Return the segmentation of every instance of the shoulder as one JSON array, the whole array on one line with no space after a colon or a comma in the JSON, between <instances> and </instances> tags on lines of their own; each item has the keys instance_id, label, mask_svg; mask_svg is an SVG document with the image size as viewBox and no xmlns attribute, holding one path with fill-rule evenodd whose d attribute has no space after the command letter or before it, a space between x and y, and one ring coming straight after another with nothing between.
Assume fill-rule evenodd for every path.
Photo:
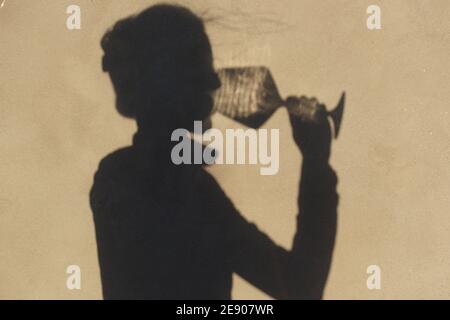
<instances>
[{"instance_id":1,"label":"shoulder","mask_svg":"<svg viewBox=\"0 0 450 320\"><path fill-rule=\"evenodd\" d=\"M199 169L198 169L196 174L197 178L197 184L199 189L206 194L213 193L220 193L224 195L226 195L225 194L221 187L213 175L212 175L203 167Z\"/></svg>"},{"instance_id":2,"label":"shoulder","mask_svg":"<svg viewBox=\"0 0 450 320\"><path fill-rule=\"evenodd\" d=\"M110 203L118 200L129 192L125 192L130 189L127 182L132 174L134 166L135 158L134 152L132 147L126 147L113 152L104 157L100 162L94 176L93 183L90 192L91 205L95 204L97 207L101 204Z\"/></svg>"},{"instance_id":3,"label":"shoulder","mask_svg":"<svg viewBox=\"0 0 450 320\"><path fill-rule=\"evenodd\" d=\"M101 177L105 175L110 175L128 169L132 167L135 155L132 147L126 147L117 150L105 156L99 163L96 173L96 178Z\"/></svg>"}]
</instances>

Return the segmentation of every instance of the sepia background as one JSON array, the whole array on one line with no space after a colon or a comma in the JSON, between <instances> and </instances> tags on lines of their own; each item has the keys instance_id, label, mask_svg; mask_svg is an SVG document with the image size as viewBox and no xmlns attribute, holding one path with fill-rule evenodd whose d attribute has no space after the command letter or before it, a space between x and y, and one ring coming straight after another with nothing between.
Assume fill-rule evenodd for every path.
<instances>
[{"instance_id":1,"label":"sepia background","mask_svg":"<svg viewBox=\"0 0 450 320\"><path fill-rule=\"evenodd\" d=\"M340 197L338 235L331 272L325 294L325 299L450 298L450 114L450 2L446 0L399 0L395 1L337 0L252 0L176 1L211 19L207 26L213 46L216 66L265 65L271 69L282 95L301 94L316 96L330 107L334 106L343 90L347 91L347 105L340 137L333 144L332 164L338 172ZM88 193L98 162L105 154L130 143L135 127L132 121L121 118L115 111L113 91L107 75L101 72L100 37L118 19L139 11L156 2L143 0L7 0L0 14L0 299L100 299L101 291L95 237ZM286 110L279 110L263 127L280 129L280 172L274 176L259 176L259 166L216 166L210 169L245 217L255 222L279 244L289 249L295 229L296 200L301 158L292 139ZM269 298L236 276L232 294L235 299ZM366 26L366 8L371 4L380 5L382 12L382 30L369 31ZM80 265L82 273L82 290L67 290L66 285L66 267L73 264ZM66 7L72 4L81 6L82 30L69 31L66 27ZM379 265L382 272L382 290L368 290L366 269L370 265ZM213 123L220 128L240 127L237 123L216 115Z\"/></svg>"}]
</instances>

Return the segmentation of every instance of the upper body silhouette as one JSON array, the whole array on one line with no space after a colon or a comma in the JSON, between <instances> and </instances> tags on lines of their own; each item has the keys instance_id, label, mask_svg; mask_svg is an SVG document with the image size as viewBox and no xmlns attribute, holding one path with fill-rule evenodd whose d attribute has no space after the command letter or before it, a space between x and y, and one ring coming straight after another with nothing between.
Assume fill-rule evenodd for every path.
<instances>
[{"instance_id":1,"label":"upper body silhouette","mask_svg":"<svg viewBox=\"0 0 450 320\"><path fill-rule=\"evenodd\" d=\"M116 94L116 107L122 115L136 119L138 127L132 146L115 151L102 160L95 175L90 197L95 224L104 299L231 299L232 273L236 273L267 294L278 299L321 299L330 266L335 237L337 210L336 176L329 164L331 137L330 128L326 118L319 124L305 123L291 116L294 138L303 155L299 187L297 227L291 250L284 250L240 214L215 180L202 165L173 165L170 155L173 144L170 140L171 132L178 127L192 130L194 120L208 120L212 106L211 93L221 85L214 70L211 47L201 19L185 8L171 5L157 5L117 23L101 40L104 51L103 67L110 75Z\"/></svg>"}]
</instances>

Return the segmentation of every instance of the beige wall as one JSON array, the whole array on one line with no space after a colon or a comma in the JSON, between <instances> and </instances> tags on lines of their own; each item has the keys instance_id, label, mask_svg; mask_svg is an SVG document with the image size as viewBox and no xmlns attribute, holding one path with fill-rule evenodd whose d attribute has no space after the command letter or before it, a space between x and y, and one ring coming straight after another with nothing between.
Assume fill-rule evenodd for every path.
<instances>
[{"instance_id":1,"label":"beige wall","mask_svg":"<svg viewBox=\"0 0 450 320\"><path fill-rule=\"evenodd\" d=\"M198 11L222 18L208 25L217 59L216 65L262 64L270 66L282 94L314 94L329 105L335 104L342 90L347 90L348 100L341 136L334 145L332 162L339 174L341 200L337 246L325 297L329 299L430 298L450 298L450 172L448 168L450 157L449 121L450 81L450 2L445 0L357 1L353 0L229 1L179 1ZM96 166L100 158L117 147L129 144L134 124L116 115L113 105L113 93L107 77L101 73L99 40L106 28L119 18L151 5L152 1L55 0L51 1L8 0L0 13L0 298L101 298L94 233L87 195ZM295 205L301 158L290 137L290 129L285 111L281 110L264 126L281 128L281 168L277 176L260 176L257 167L217 166L211 169L242 213L271 235L275 241L289 248L294 231ZM69 32L65 26L66 6L77 3L82 8L82 30ZM65 268L72 263L82 267L82 291L67 291ZM366 7L374 2L382 8L382 31L369 31L366 27ZM366 287L366 267L373 263L382 268L382 291L369 291ZM266 297L241 280L236 278L233 294L234 298L261 298ZM217 115L215 124L222 128L238 125Z\"/></svg>"}]
</instances>

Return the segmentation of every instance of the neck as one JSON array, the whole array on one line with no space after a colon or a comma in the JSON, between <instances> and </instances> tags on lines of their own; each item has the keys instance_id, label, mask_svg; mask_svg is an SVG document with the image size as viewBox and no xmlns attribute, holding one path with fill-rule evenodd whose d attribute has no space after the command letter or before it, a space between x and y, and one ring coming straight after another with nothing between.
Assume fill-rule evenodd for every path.
<instances>
[{"instance_id":1,"label":"neck","mask_svg":"<svg viewBox=\"0 0 450 320\"><path fill-rule=\"evenodd\" d=\"M133 145L141 148L145 148L147 150L156 152L159 151L166 151L170 150L173 146L171 139L171 133L162 131L150 130L139 128L138 129L133 138Z\"/></svg>"}]
</instances>

